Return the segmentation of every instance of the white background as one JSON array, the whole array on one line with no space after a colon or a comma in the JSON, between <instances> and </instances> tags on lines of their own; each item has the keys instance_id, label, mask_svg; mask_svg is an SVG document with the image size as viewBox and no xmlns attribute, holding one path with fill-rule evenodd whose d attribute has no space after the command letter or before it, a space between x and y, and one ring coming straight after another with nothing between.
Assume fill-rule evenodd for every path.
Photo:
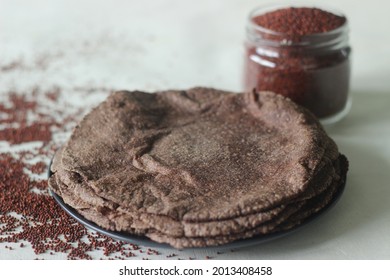
<instances>
[{"instance_id":1,"label":"white background","mask_svg":"<svg viewBox=\"0 0 390 280\"><path fill-rule=\"evenodd\" d=\"M59 85L65 88L72 86L91 86L124 89L152 90L198 86L210 86L235 91L240 91L246 16L256 6L272 1L250 0L211 0L87 1L45 1L0 0L0 61L3 65L18 59L31 66L40 58L52 60L43 71L26 70L0 75L0 94L13 87L24 89L39 84L44 86ZM293 235L265 244L223 254L218 258L231 259L390 259L390 41L390 1L373 1L331 0L325 1L305 1L319 5L328 5L344 12L350 21L351 36L350 40L353 51L353 66L352 85L353 104L351 112L343 121L327 130L350 160L350 168L346 190L339 204L325 216ZM29 259L37 257L27 248L10 251L3 249L4 244L0 244L0 259ZM215 250L202 250L194 252L190 250L179 254L203 259L207 255L215 255ZM44 258L62 258L60 254Z\"/></svg>"}]
</instances>

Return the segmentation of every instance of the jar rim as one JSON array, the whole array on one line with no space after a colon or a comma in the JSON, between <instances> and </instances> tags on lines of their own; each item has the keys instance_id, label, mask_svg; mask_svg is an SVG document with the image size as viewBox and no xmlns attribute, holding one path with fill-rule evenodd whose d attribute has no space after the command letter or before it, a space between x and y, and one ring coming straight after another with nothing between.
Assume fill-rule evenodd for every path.
<instances>
[{"instance_id":1,"label":"jar rim","mask_svg":"<svg viewBox=\"0 0 390 280\"><path fill-rule=\"evenodd\" d=\"M316 8L345 18L345 22L340 26L334 29L325 32L315 33L304 35L298 36L301 38L318 38L322 37L331 36L348 31L348 19L345 14L337 9L323 5L317 5L301 3L287 4L267 4L258 6L252 10L249 14L247 23L250 28L261 33L277 37L281 37L287 34L281 32L272 30L257 24L254 22L254 18L258 15L264 14L281 9L292 8ZM299 42L294 42L293 45L299 44ZM275 41L270 39L269 39L266 41Z\"/></svg>"}]
</instances>

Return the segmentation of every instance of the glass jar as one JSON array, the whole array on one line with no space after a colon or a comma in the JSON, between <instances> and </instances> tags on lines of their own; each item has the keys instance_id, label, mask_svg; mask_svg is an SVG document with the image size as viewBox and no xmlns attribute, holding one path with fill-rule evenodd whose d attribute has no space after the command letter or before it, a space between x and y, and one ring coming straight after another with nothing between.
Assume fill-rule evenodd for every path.
<instances>
[{"instance_id":1,"label":"glass jar","mask_svg":"<svg viewBox=\"0 0 390 280\"><path fill-rule=\"evenodd\" d=\"M251 91L255 89L259 91L271 91L288 97L307 108L318 117L323 124L330 124L338 121L348 113L351 105L351 99L349 95L350 65L350 57L351 49L348 42L348 28L347 21L339 27L327 32L292 37L288 35L270 30L256 24L253 18L282 7L258 7L250 13L247 25L247 33L244 78L245 91ZM344 16L339 13L332 11L333 14Z\"/></svg>"}]
</instances>

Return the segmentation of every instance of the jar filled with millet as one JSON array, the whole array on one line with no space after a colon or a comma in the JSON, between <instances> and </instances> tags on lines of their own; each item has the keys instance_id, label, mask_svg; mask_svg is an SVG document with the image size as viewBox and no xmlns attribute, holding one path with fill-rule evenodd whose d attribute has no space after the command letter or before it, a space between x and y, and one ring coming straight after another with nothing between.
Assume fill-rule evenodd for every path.
<instances>
[{"instance_id":1,"label":"jar filled with millet","mask_svg":"<svg viewBox=\"0 0 390 280\"><path fill-rule=\"evenodd\" d=\"M248 17L244 77L244 83L245 91L260 90L272 91L290 98L297 103L304 106L317 116L323 124L335 123L341 119L348 113L351 103L349 92L350 70L350 56L351 50L348 40L348 25L347 18L340 13L319 8L299 7L261 7L252 11Z\"/></svg>"}]
</instances>

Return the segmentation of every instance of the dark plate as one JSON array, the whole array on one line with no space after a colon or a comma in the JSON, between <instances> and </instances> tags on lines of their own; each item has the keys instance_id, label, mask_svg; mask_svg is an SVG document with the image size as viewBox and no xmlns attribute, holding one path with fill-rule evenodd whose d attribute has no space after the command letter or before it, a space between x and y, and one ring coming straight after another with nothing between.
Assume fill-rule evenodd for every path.
<instances>
[{"instance_id":1,"label":"dark plate","mask_svg":"<svg viewBox=\"0 0 390 280\"><path fill-rule=\"evenodd\" d=\"M61 207L64 210L71 216L86 227L117 240L119 240L149 247L164 248L173 248L168 244L155 242L146 237L128 234L121 232L107 230L86 219L82 216L74 209L63 201L62 198L50 190L52 196ZM220 249L230 249L251 246L271 241L275 239L280 238L293 233L304 226L320 217L333 207L339 200L343 193L345 188L345 182L339 189L332 199L330 203L316 213L305 219L302 223L295 227L286 231L262 235L255 236L251 238L239 240L226 244L213 247ZM49 166L49 177L53 174L50 169L51 163ZM195 248L187 248L190 249L197 249ZM204 249L204 247L198 249ZM212 248L211 246L206 248Z\"/></svg>"}]
</instances>

